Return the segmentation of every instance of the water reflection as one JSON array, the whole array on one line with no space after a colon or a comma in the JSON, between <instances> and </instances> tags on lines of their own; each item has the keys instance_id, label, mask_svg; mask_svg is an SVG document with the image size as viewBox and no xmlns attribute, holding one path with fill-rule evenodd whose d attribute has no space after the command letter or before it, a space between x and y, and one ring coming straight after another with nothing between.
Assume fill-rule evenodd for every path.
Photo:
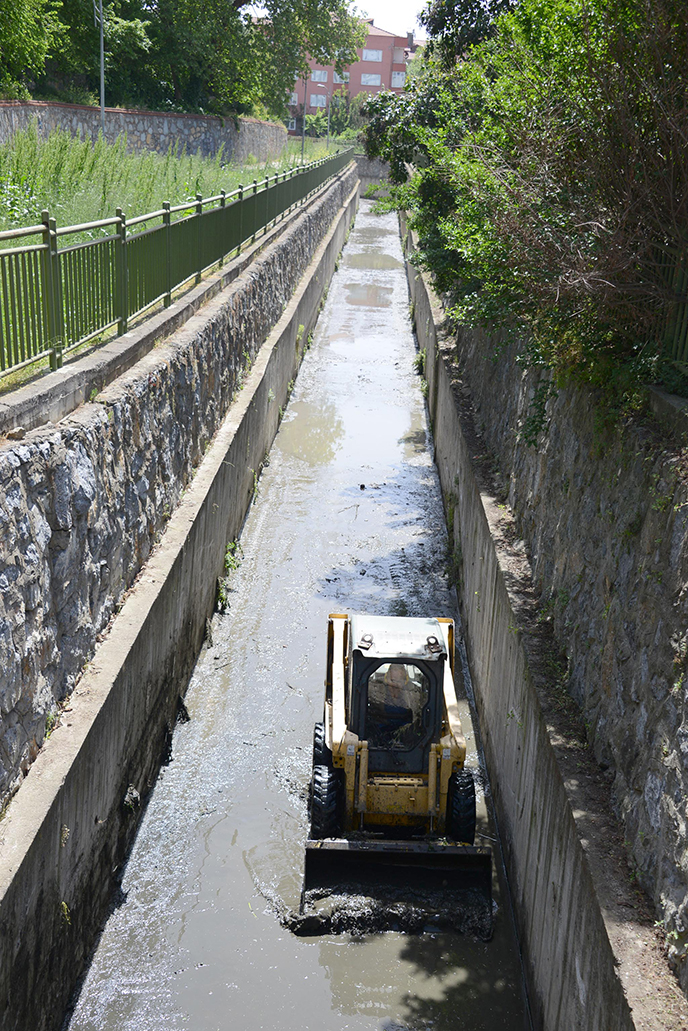
<instances>
[{"instance_id":1,"label":"water reflection","mask_svg":"<svg viewBox=\"0 0 688 1031\"><path fill-rule=\"evenodd\" d=\"M375 249L371 248L357 253L350 253L345 258L344 265L349 268L384 270L397 269L402 267L402 262L398 259L390 255Z\"/></svg>"},{"instance_id":2,"label":"water reflection","mask_svg":"<svg viewBox=\"0 0 688 1031\"><path fill-rule=\"evenodd\" d=\"M337 411L336 405L323 399L316 402L301 400L295 401L290 405L288 415L282 423L280 445L283 451L312 465L326 465L332 462L337 451L341 447L344 434L344 424Z\"/></svg>"},{"instance_id":3,"label":"water reflection","mask_svg":"<svg viewBox=\"0 0 688 1031\"><path fill-rule=\"evenodd\" d=\"M347 300L348 304L379 308L391 306L393 289L394 288L373 283L350 283L345 286L348 293Z\"/></svg>"}]
</instances>

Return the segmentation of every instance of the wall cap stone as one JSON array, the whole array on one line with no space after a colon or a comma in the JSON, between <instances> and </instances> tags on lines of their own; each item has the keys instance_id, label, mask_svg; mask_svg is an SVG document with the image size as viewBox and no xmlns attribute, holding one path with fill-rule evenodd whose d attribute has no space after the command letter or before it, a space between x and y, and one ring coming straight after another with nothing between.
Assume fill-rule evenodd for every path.
<instances>
[{"instance_id":1,"label":"wall cap stone","mask_svg":"<svg viewBox=\"0 0 688 1031\"><path fill-rule=\"evenodd\" d=\"M652 411L657 420L665 430L681 444L685 444L688 439L688 399L669 393L651 385L648 389L649 399Z\"/></svg>"},{"instance_id":2,"label":"wall cap stone","mask_svg":"<svg viewBox=\"0 0 688 1031\"><path fill-rule=\"evenodd\" d=\"M144 120L149 117L164 118L180 118L193 120L204 123L215 122L222 127L226 122L234 124L234 117L230 115L224 116L210 114L202 115L189 112L149 110L147 109L105 106L105 113L114 114L139 116ZM0 100L0 108L32 108L48 110L70 110L81 111L99 114L101 109L90 105L78 104L67 102L60 102L32 100ZM245 122L253 124L284 127L281 122L260 119L253 116L238 116L237 120L240 125Z\"/></svg>"}]
</instances>

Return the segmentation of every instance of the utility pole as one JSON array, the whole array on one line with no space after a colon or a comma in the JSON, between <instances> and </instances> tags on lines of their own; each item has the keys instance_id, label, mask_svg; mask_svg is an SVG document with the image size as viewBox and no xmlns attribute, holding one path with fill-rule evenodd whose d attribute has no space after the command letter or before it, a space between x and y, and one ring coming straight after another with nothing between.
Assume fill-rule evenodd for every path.
<instances>
[{"instance_id":1,"label":"utility pole","mask_svg":"<svg viewBox=\"0 0 688 1031\"><path fill-rule=\"evenodd\" d=\"M104 33L103 4L102 0L93 0L94 12L94 21L99 30L100 62L100 96L101 118L101 126L103 137L105 137L105 94L104 71Z\"/></svg>"},{"instance_id":2,"label":"utility pole","mask_svg":"<svg viewBox=\"0 0 688 1031\"><path fill-rule=\"evenodd\" d=\"M307 80L304 76L303 80L304 88L304 97L302 119L302 134L301 157L301 162L303 166L304 160L305 136L306 120Z\"/></svg>"}]
</instances>

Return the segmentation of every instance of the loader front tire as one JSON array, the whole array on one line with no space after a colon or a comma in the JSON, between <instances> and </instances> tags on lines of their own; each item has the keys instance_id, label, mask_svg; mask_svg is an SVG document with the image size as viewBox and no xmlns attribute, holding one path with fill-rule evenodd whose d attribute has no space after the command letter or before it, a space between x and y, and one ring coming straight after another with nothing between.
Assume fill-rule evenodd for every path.
<instances>
[{"instance_id":1,"label":"loader front tire","mask_svg":"<svg viewBox=\"0 0 688 1031\"><path fill-rule=\"evenodd\" d=\"M453 773L450 778L448 788L446 830L447 836L461 843L473 845L475 836L476 816L475 786L471 770L464 768Z\"/></svg>"},{"instance_id":2,"label":"loader front tire","mask_svg":"<svg viewBox=\"0 0 688 1031\"><path fill-rule=\"evenodd\" d=\"M314 766L312 784L311 813L311 839L320 839L339 836L341 832L343 793L340 772L323 765Z\"/></svg>"},{"instance_id":3,"label":"loader front tire","mask_svg":"<svg viewBox=\"0 0 688 1031\"><path fill-rule=\"evenodd\" d=\"M317 722L314 728L313 751L313 767L322 766L332 767L332 752L327 746L325 736L325 727L324 722Z\"/></svg>"}]
</instances>

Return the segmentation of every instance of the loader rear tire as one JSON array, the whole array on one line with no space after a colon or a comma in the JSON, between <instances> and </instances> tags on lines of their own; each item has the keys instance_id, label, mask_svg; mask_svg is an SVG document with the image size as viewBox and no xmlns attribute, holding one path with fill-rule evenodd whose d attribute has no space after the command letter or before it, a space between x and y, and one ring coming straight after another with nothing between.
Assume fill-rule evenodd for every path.
<instances>
[{"instance_id":1,"label":"loader rear tire","mask_svg":"<svg viewBox=\"0 0 688 1031\"><path fill-rule=\"evenodd\" d=\"M317 722L314 728L313 751L313 767L322 766L332 767L332 751L327 747L325 735L325 726L323 722Z\"/></svg>"},{"instance_id":2,"label":"loader rear tire","mask_svg":"<svg viewBox=\"0 0 688 1031\"><path fill-rule=\"evenodd\" d=\"M452 774L449 781L448 790L446 829L447 835L458 842L473 845L475 836L476 814L475 786L471 771L465 768Z\"/></svg>"},{"instance_id":3,"label":"loader rear tire","mask_svg":"<svg viewBox=\"0 0 688 1031\"><path fill-rule=\"evenodd\" d=\"M343 793L340 772L323 765L314 766L312 784L311 813L311 839L320 839L339 836L341 832Z\"/></svg>"}]
</instances>

